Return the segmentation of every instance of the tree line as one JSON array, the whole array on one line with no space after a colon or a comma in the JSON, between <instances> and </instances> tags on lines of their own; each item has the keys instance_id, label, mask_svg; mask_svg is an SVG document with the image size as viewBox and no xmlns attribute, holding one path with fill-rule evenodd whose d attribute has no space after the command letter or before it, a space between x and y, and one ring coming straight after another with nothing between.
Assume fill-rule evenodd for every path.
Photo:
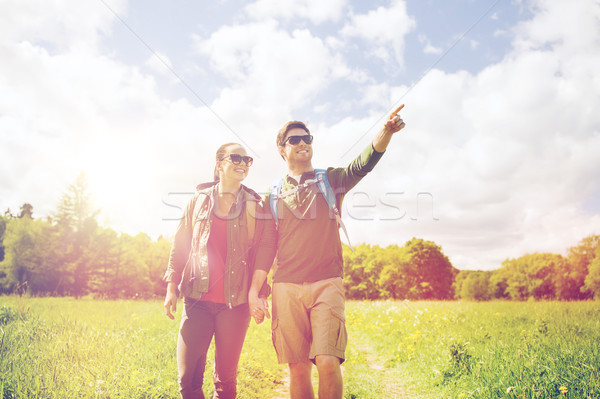
<instances>
[{"instance_id":1,"label":"tree line","mask_svg":"<svg viewBox=\"0 0 600 399\"><path fill-rule=\"evenodd\" d=\"M153 241L148 235L141 233L135 236L116 232L112 229L99 226L96 219L98 212L93 210L84 175L82 173L62 197L55 212L45 220L33 218L33 205L25 203L16 216L8 209L0 219L0 293L27 293L31 295L82 296L91 294L101 298L147 298L165 293L161 279L168 260L171 241L161 237Z\"/></svg>"},{"instance_id":2,"label":"tree line","mask_svg":"<svg viewBox=\"0 0 600 399\"><path fill-rule=\"evenodd\" d=\"M457 275L454 285L454 289L456 298L475 300L506 299L517 300L537 299L552 300L569 300L600 299L600 235L591 235L582 239L579 244L568 249L567 256L549 253L540 253L528 254L515 259L506 259L500 268L492 271L462 271Z\"/></svg>"},{"instance_id":3,"label":"tree line","mask_svg":"<svg viewBox=\"0 0 600 399\"><path fill-rule=\"evenodd\" d=\"M171 241L163 237L153 240L144 233L132 236L100 226L96 219L98 212L94 211L83 173L62 197L55 212L45 219L34 219L32 204L24 203L17 215L8 210L0 218L0 294L27 293L31 295L81 296L92 295L102 298L148 298L165 295L162 277L168 261ZM525 255L516 259L506 259L500 268L490 271L457 270L434 242L416 238L411 239L402 246L393 245L383 248L377 245L360 244L352 252L348 246L343 247L344 267L344 282L347 298L363 300L394 299L427 300L448 300L453 299L482 300L505 299L509 300L548 299L569 300L600 299L600 235L590 235L568 250L568 256L546 253Z\"/></svg>"},{"instance_id":4,"label":"tree line","mask_svg":"<svg viewBox=\"0 0 600 399\"><path fill-rule=\"evenodd\" d=\"M489 271L456 270L434 242L413 238L402 247L391 245L385 248L362 244L352 253L348 248L344 248L344 259L346 295L351 299L460 299L481 301L498 299L515 300L573 300L600 299L600 235L591 235L583 239L575 246L569 248L567 256L549 253L528 254L518 258L505 260L500 268Z\"/></svg>"}]
</instances>

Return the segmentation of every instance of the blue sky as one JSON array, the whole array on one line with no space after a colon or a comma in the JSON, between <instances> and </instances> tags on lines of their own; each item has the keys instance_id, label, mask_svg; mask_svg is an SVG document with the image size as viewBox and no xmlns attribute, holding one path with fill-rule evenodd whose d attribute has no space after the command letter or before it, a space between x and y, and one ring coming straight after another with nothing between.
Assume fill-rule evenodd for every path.
<instances>
[{"instance_id":1,"label":"blue sky","mask_svg":"<svg viewBox=\"0 0 600 399\"><path fill-rule=\"evenodd\" d=\"M246 183L260 192L286 171L273 143L277 130L289 119L305 120L315 136L314 166L346 166L374 137L389 109L402 102L406 129L394 139L377 168L346 197L343 212L353 243L401 244L415 236L436 242L458 269L489 269L499 267L503 260L534 252L563 253L585 236L600 232L600 99L600 2L579 0L566 3L557 0L437 1L266 0L197 2L102 0L37 2L0 0L0 147L0 209L17 210L24 201L34 205L34 217L48 216L80 171L86 172L103 224L131 234L172 235L182 207L196 183L211 179L216 147L228 141L244 142L256 160Z\"/></svg>"}]
</instances>

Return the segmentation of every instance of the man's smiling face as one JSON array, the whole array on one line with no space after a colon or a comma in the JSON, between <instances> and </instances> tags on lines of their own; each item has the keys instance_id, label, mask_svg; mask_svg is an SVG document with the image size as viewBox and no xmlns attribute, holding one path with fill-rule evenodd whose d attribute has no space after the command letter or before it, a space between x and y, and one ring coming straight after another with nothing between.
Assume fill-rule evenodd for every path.
<instances>
[{"instance_id":1,"label":"man's smiling face","mask_svg":"<svg viewBox=\"0 0 600 399\"><path fill-rule=\"evenodd\" d=\"M309 133L305 130L301 128L293 128L287 133L284 146L280 146L280 153L288 163L301 163L310 162L312 158L313 152L311 144L306 144L304 140L300 140L298 144L294 145L290 143L290 137L299 136L309 136Z\"/></svg>"}]
</instances>

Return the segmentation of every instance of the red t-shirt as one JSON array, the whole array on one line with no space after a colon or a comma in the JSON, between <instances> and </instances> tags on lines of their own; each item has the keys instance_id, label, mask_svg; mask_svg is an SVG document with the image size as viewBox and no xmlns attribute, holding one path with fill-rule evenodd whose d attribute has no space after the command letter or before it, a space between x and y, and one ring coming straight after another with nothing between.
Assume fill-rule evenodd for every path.
<instances>
[{"instance_id":1,"label":"red t-shirt","mask_svg":"<svg viewBox=\"0 0 600 399\"><path fill-rule=\"evenodd\" d=\"M207 243L207 249L209 273L209 291L201 295L200 300L218 303L225 303L224 286L224 281L226 270L225 264L227 253L227 220L220 218L213 214L211 218L212 223L209 237Z\"/></svg>"}]
</instances>

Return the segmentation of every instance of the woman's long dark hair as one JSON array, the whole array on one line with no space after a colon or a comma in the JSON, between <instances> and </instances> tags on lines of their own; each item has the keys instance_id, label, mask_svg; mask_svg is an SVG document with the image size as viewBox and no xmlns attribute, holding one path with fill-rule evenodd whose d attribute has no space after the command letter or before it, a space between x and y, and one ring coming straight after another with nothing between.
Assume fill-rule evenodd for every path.
<instances>
[{"instance_id":1,"label":"woman's long dark hair","mask_svg":"<svg viewBox=\"0 0 600 399\"><path fill-rule=\"evenodd\" d=\"M233 143L227 143L220 146L216 153L216 162L221 161L222 161L227 153L227 148L234 145L241 146L240 144L231 142ZM217 165L215 165L214 174L214 180L215 182L220 180Z\"/></svg>"}]
</instances>

